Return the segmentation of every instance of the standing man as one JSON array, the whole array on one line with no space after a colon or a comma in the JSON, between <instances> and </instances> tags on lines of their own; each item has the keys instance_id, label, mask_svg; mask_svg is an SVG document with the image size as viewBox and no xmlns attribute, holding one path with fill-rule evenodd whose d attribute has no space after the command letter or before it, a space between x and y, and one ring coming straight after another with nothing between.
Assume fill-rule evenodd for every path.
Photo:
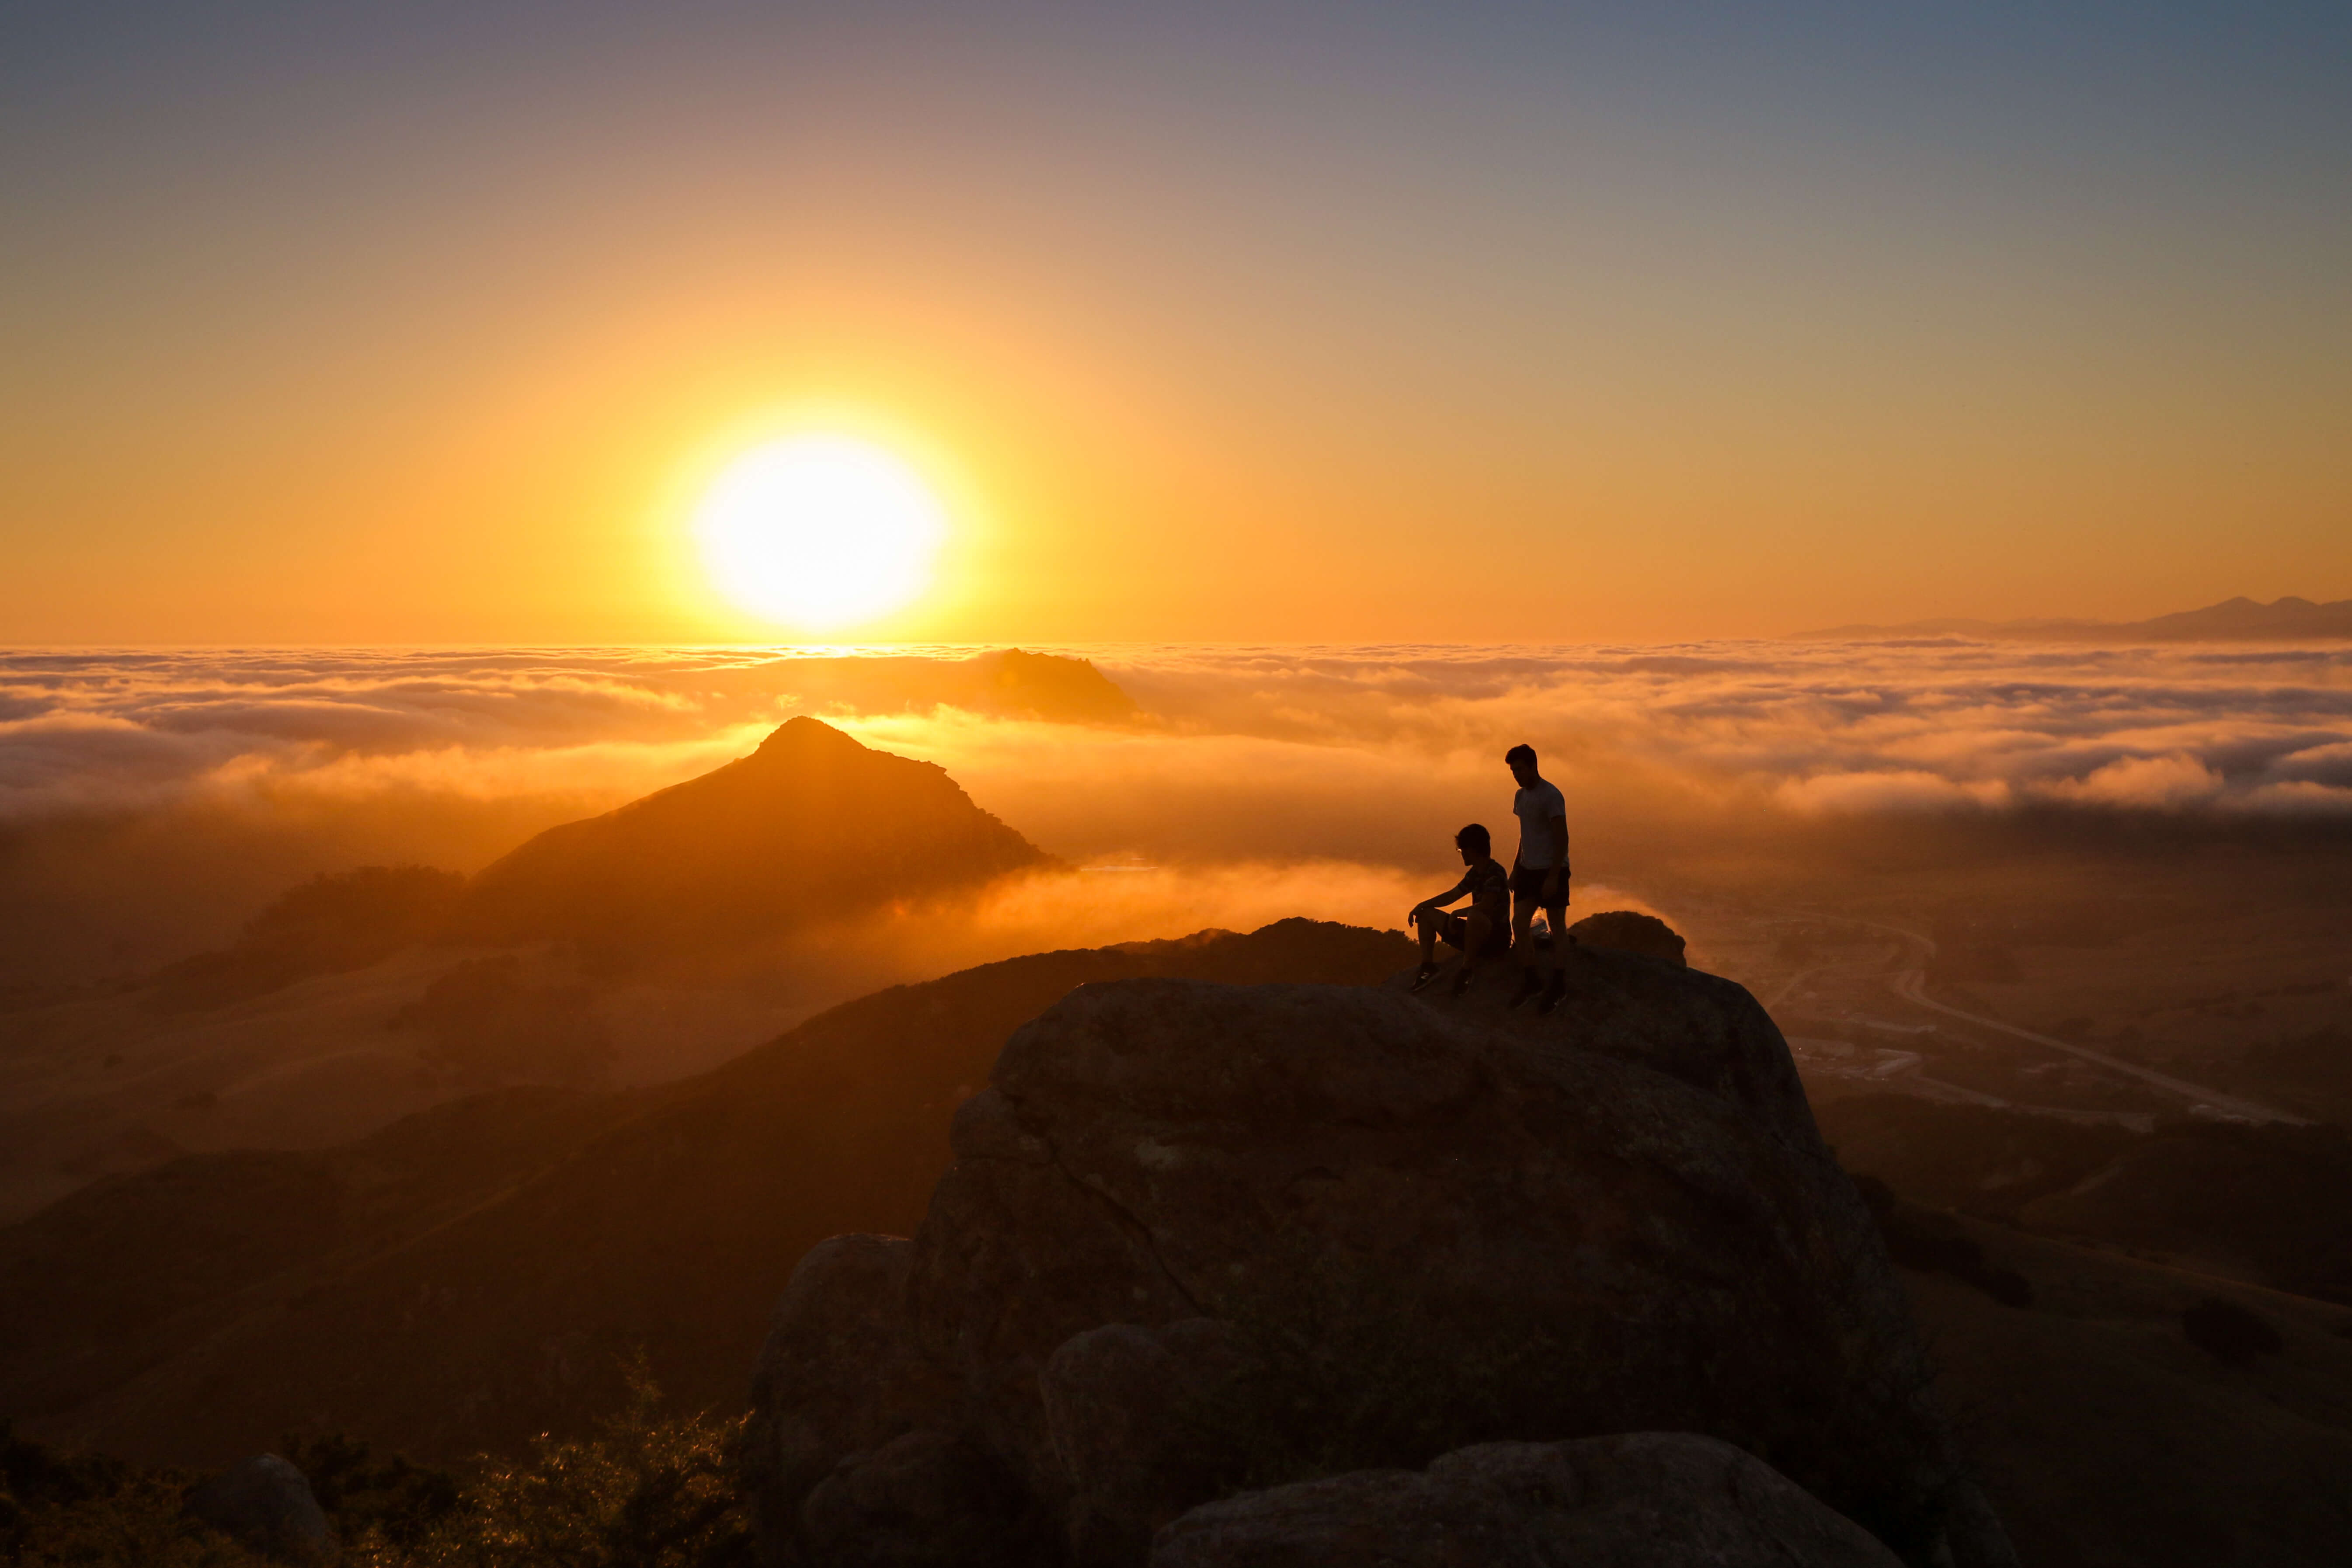
<instances>
[{"instance_id":1,"label":"standing man","mask_svg":"<svg viewBox=\"0 0 2352 1568\"><path fill-rule=\"evenodd\" d=\"M1522 968L1522 984L1509 1005L1515 1008L1541 990L1538 1015L1549 1015L1564 997L1566 952L1570 943L1565 917L1569 898L1569 840L1563 795L1558 788L1539 775L1536 751L1525 743L1513 747L1504 757L1518 786L1512 807L1519 822L1519 841L1511 876L1513 950ZM1536 952L1528 937L1534 914L1539 907L1546 912L1551 936L1551 970L1548 985L1538 974Z\"/></svg>"}]
</instances>

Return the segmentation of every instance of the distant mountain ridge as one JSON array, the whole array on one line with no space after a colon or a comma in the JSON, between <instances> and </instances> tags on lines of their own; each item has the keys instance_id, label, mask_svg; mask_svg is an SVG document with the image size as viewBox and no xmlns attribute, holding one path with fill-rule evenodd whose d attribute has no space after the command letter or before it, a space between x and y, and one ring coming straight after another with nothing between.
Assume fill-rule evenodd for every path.
<instances>
[{"instance_id":1,"label":"distant mountain ridge","mask_svg":"<svg viewBox=\"0 0 2352 1568\"><path fill-rule=\"evenodd\" d=\"M2137 622L2107 622L2080 619L2035 619L2003 621L1944 617L1891 625L1854 624L1790 634L1790 640L1853 639L1899 637L1958 637L1999 640L2115 642L2280 641L2352 638L2352 599L2318 603L2293 595L2266 605L2242 595L2198 609L2173 613Z\"/></svg>"},{"instance_id":2,"label":"distant mountain ridge","mask_svg":"<svg viewBox=\"0 0 2352 1568\"><path fill-rule=\"evenodd\" d=\"M803 704L824 707L839 704L862 712L923 710L941 704L1000 717L1093 724L1126 722L1140 716L1137 702L1088 660L1066 656L1032 653L1015 647L956 659L910 655L860 655L849 657L797 657L778 661L767 668L790 695Z\"/></svg>"}]
</instances>

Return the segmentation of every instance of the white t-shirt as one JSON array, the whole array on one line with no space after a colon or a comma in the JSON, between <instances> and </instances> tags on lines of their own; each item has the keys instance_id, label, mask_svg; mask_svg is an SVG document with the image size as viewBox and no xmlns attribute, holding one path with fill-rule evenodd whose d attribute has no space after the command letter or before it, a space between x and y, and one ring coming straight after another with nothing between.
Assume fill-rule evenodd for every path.
<instances>
[{"instance_id":1,"label":"white t-shirt","mask_svg":"<svg viewBox=\"0 0 2352 1568\"><path fill-rule=\"evenodd\" d=\"M1547 781L1539 781L1536 785L1517 790L1512 809L1521 824L1517 865L1534 870L1547 870L1563 860L1566 848L1564 822L1555 830L1551 818L1565 818L1565 799L1558 787ZM1556 830L1559 835L1559 842L1553 841Z\"/></svg>"}]
</instances>

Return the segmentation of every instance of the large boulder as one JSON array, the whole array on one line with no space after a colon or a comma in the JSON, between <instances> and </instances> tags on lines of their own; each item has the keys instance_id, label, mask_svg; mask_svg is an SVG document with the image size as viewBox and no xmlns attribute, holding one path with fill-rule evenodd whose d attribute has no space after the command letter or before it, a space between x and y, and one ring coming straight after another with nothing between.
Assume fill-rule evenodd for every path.
<instances>
[{"instance_id":1,"label":"large boulder","mask_svg":"<svg viewBox=\"0 0 2352 1568\"><path fill-rule=\"evenodd\" d=\"M185 1501L189 1512L263 1555L289 1563L318 1563L332 1561L341 1552L338 1539L301 1469L278 1455L266 1453L251 1457L191 1489Z\"/></svg>"},{"instance_id":2,"label":"large boulder","mask_svg":"<svg viewBox=\"0 0 2352 1568\"><path fill-rule=\"evenodd\" d=\"M793 1273L760 1357L751 1394L765 1416L745 1433L746 1471L760 1479L750 1499L755 1518L765 1531L788 1532L796 1527L803 1503L846 1458L881 1449L902 1436L947 1424L956 1394L950 1380L917 1353L904 1291L914 1248L905 1238L854 1235L835 1237L809 1250Z\"/></svg>"},{"instance_id":3,"label":"large boulder","mask_svg":"<svg viewBox=\"0 0 2352 1568\"><path fill-rule=\"evenodd\" d=\"M811 1477L854 1473L908 1432L1007 1482L967 1539L1030 1541L1031 1559L1138 1568L1155 1530L1217 1498L1357 1469L1417 1468L1469 1444L1669 1430L1708 1434L1755 1454L1915 1564L2013 1562L1927 1398L1927 1368L1874 1226L1816 1132L1784 1045L1762 1010L1737 985L1632 954L1576 952L1569 1004L1538 1021L1473 994L1450 1005L1371 988L1129 981L1080 988L1016 1033L953 1129L955 1158L915 1239L835 1287L814 1256L786 1298L759 1376L750 1468L771 1561L847 1561L825 1544L856 1535L839 1487L822 1495ZM835 1323L890 1341L812 1354ZM890 1529L907 1534L908 1485L892 1493ZM921 1495L978 1497L987 1489L961 1481Z\"/></svg>"},{"instance_id":4,"label":"large boulder","mask_svg":"<svg viewBox=\"0 0 2352 1568\"><path fill-rule=\"evenodd\" d=\"M1462 1449L1433 1462L1426 1471L1364 1471L1244 1495L1192 1510L1158 1533L1150 1568L1900 1568L1886 1546L1747 1453L1717 1439L1683 1433L1645 1433L1548 1444L1495 1443Z\"/></svg>"},{"instance_id":5,"label":"large boulder","mask_svg":"<svg viewBox=\"0 0 2352 1568\"><path fill-rule=\"evenodd\" d=\"M1633 910L1608 910L1582 918L1568 928L1568 936L1578 945L1644 954L1683 968L1685 963L1685 940L1663 921Z\"/></svg>"}]
</instances>

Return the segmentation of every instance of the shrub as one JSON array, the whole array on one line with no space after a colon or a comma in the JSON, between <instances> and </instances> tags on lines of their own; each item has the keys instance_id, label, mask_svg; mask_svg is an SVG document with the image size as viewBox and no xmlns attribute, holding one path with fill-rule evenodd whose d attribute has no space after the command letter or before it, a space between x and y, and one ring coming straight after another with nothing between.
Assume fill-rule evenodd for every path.
<instances>
[{"instance_id":1,"label":"shrub","mask_svg":"<svg viewBox=\"0 0 2352 1568\"><path fill-rule=\"evenodd\" d=\"M2284 1342L2273 1327L2248 1309L2223 1299L2208 1297L2185 1310L2180 1316L2183 1332L2191 1343L2233 1366L2250 1363L2257 1354L2276 1354L2284 1351Z\"/></svg>"},{"instance_id":2,"label":"shrub","mask_svg":"<svg viewBox=\"0 0 2352 1568\"><path fill-rule=\"evenodd\" d=\"M659 1392L640 1360L628 1368L629 1400L591 1439L559 1442L541 1436L526 1462L488 1460L454 1506L432 1519L410 1543L398 1542L384 1527L366 1529L346 1543L345 1562L352 1568L732 1568L751 1562L751 1543L745 1501L737 1489L735 1448L743 1420L664 1415Z\"/></svg>"},{"instance_id":3,"label":"shrub","mask_svg":"<svg viewBox=\"0 0 2352 1568\"><path fill-rule=\"evenodd\" d=\"M120 1565L130 1568L260 1568L265 1560L186 1515L184 1505L188 1476L173 1470L135 1468L118 1460L94 1456L69 1456L16 1436L7 1423L0 1420L0 1562L19 1568L55 1564Z\"/></svg>"},{"instance_id":4,"label":"shrub","mask_svg":"<svg viewBox=\"0 0 2352 1568\"><path fill-rule=\"evenodd\" d=\"M317 1438L285 1437L279 1452L304 1473L320 1505L345 1538L372 1534L394 1546L414 1546L458 1508L463 1497L456 1478L447 1471L417 1466L398 1455L378 1460L368 1445L337 1434Z\"/></svg>"},{"instance_id":5,"label":"shrub","mask_svg":"<svg viewBox=\"0 0 2352 1568\"><path fill-rule=\"evenodd\" d=\"M561 1443L542 1437L519 1464L483 1458L471 1479L372 1453L367 1446L339 1436L288 1442L284 1453L306 1476L342 1541L344 1568L744 1568L751 1562L748 1511L737 1487L735 1446L741 1420L667 1415L641 1360L628 1368L629 1400L592 1438ZM189 1516L184 1505L192 1474L94 1457L67 1456L16 1437L0 1421L0 1564L18 1568L264 1568L267 1560Z\"/></svg>"},{"instance_id":6,"label":"shrub","mask_svg":"<svg viewBox=\"0 0 2352 1568\"><path fill-rule=\"evenodd\" d=\"M2021 1309L2031 1306L2034 1299L2031 1283L2016 1270L1994 1267L1987 1258L1980 1244L1949 1217L1902 1202L1885 1183L1865 1174L1852 1178L1878 1226L1893 1263L1922 1272L1942 1272L1972 1285L2003 1306Z\"/></svg>"}]
</instances>

